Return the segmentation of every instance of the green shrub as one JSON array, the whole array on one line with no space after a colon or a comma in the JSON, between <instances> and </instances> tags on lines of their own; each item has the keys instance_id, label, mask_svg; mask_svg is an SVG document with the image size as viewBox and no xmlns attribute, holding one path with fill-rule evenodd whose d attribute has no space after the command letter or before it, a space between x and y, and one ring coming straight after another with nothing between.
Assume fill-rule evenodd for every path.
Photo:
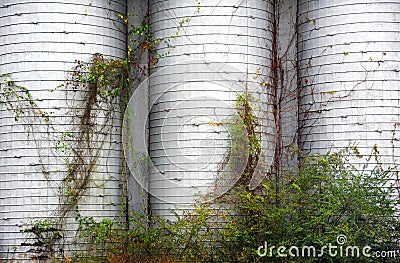
<instances>
[{"instance_id":1,"label":"green shrub","mask_svg":"<svg viewBox=\"0 0 400 263\"><path fill-rule=\"evenodd\" d=\"M222 228L220 245L217 251L219 262L264 262L265 258L260 258L257 252L258 247L264 245L266 240L270 246L276 246L270 261L287 262L288 259L277 257L277 247L284 246L288 249L292 246L302 247L307 246L314 246L319 254L318 249L328 245L337 246L337 237L344 236L348 239L341 245L345 250L347 246L360 246L360 257L364 246L370 246L372 251L395 250L397 246L399 221L396 215L396 208L398 204L395 189L390 183L395 174L390 170L383 170L379 164L372 165L369 160L364 160L370 164L359 169L351 164L356 162L349 158L350 153L350 148L340 152L321 155L303 156L298 171L287 171L282 182L278 183L271 178L265 179L260 192L250 191L243 187L235 188L222 202L235 204L226 216L227 220L226 225ZM318 260L325 262L366 262L371 261L379 262L383 259L345 257L345 252L341 256L332 257L326 251ZM288 257L295 262L315 262L318 258L308 257Z\"/></svg>"},{"instance_id":2,"label":"green shrub","mask_svg":"<svg viewBox=\"0 0 400 263\"><path fill-rule=\"evenodd\" d=\"M249 190L249 184L261 157L261 140L257 117L254 113L252 96L246 93L238 96L237 103L238 115L230 121L231 146L220 167L227 168L228 173L221 172L225 176L229 175L229 170L237 171L239 166L245 168L235 184L225 193L214 197L213 201L196 206L191 212L181 216L176 216L176 221L168 221L162 218L135 213L131 213L128 230L123 224L107 220L96 223L93 218L80 218L81 241L87 244L87 256L88 262L261 262L374 262L381 262L382 258L364 257L348 257L341 251L349 246L357 246L360 250L358 256L363 256L362 250L366 245L372 249L368 252L395 250L399 239L399 219L395 216L399 204L395 184L396 172L390 169L386 170L380 165L377 147L365 158L360 155L356 147L349 147L338 152L323 154L307 155L297 152L300 160L298 168L285 171L276 176L269 174L257 189ZM289 257L281 257L276 249L281 246L285 246L287 250L282 253L287 254L292 245L300 249L314 247L316 255L308 254ZM324 246L338 246L336 257L321 251ZM246 163L238 164L227 159L242 161L243 156L248 156ZM225 178L217 178L216 189L225 182ZM265 243L269 249L264 252Z\"/></svg>"},{"instance_id":3,"label":"green shrub","mask_svg":"<svg viewBox=\"0 0 400 263\"><path fill-rule=\"evenodd\" d=\"M383 170L379 163L371 163L371 158L364 161L370 164L359 168L352 164L350 148L339 152L320 155L302 156L299 168L295 171L286 171L281 182L277 182L272 178L266 178L259 189L252 191L241 185L236 186L228 193L212 203L200 205L189 214L179 217L173 222L156 217L150 217L136 213L132 213L130 229L125 230L117 224L107 220L97 223L87 219L81 223L82 238L91 244L91 256L100 255L96 260L104 262L265 262L266 258L271 262L361 262L381 262L381 259L361 257L361 249L367 245L371 247L371 251L394 250L397 246L399 221L395 215L398 202L394 188L389 184L395 173L390 170ZM360 246L360 257L332 257L326 252L321 258L307 257L291 257L287 258L277 257L277 246L292 247L314 246L318 249L328 245L337 246L337 238L341 235L347 236L347 241L341 246ZM271 246L276 246L272 256L260 257L256 250L266 242ZM106 261L117 257L119 261Z\"/></svg>"}]
</instances>

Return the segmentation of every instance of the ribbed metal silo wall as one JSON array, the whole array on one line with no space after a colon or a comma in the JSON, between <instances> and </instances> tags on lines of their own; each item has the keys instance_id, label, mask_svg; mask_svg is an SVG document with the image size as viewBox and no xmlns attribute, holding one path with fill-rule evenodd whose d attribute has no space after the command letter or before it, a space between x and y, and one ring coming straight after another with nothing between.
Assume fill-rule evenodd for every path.
<instances>
[{"instance_id":1,"label":"ribbed metal silo wall","mask_svg":"<svg viewBox=\"0 0 400 263\"><path fill-rule=\"evenodd\" d=\"M34 99L39 99L38 106L44 110L55 113L50 114L50 121L55 122L56 129L63 131L73 128L69 126L68 116L64 116L69 109L63 91L48 92L64 81L75 60L86 60L97 52L111 58L124 58L126 41L125 27L116 14L126 12L124 1L46 1L6 0L1 2L0 11L0 74L8 74L16 83L29 89ZM32 123L41 134L32 134L28 137L24 129L24 121L15 122L12 114L2 107L0 113L1 122L0 131L0 258L28 259L32 256L40 256L28 246L21 246L21 243L30 243L28 236L20 231L30 227L32 222L52 218L59 203L58 190L62 177L55 178L58 169L65 169L64 164L53 156L56 140L48 141L52 134L47 134L44 127L38 127L39 123ZM112 217L119 212L119 179L121 152L119 129L120 125L117 117L105 144L105 149L101 154L93 179L94 181L79 204L79 208L83 216ZM39 146L42 154L42 159L49 168L50 181L46 179L40 169L38 151ZM70 225L65 228L71 230L77 227ZM69 219L68 224L77 223L73 219ZM76 236L67 231L66 236ZM35 138L39 140L39 145L35 143Z\"/></svg>"},{"instance_id":2,"label":"ribbed metal silo wall","mask_svg":"<svg viewBox=\"0 0 400 263\"><path fill-rule=\"evenodd\" d=\"M122 132L124 151L124 156L127 161L128 169L130 173L127 180L128 184L128 191L129 211L139 211L147 214L148 197L147 188L143 187L138 181L138 174L144 175L145 178L148 178L146 162L142 163L142 169L136 166L130 156L133 152L136 157L148 154L148 122L146 121L148 118L148 82L141 82L148 76L149 72L148 66L149 62L149 56L148 52L144 52L134 61L140 65L131 70L132 90L130 96L134 93L138 98L138 102L131 97L124 114L125 128ZM127 12L129 15L129 26L127 34L129 44L134 51L136 43L134 41L140 38L136 33L129 32L133 27L137 28L142 26L148 16L148 0L127 0ZM139 88L140 85L146 85L145 87ZM132 123L137 121L137 126ZM146 69L143 72L139 69ZM131 130L126 128L131 126ZM138 88L141 91L139 95Z\"/></svg>"},{"instance_id":3,"label":"ribbed metal silo wall","mask_svg":"<svg viewBox=\"0 0 400 263\"><path fill-rule=\"evenodd\" d=\"M296 27L297 19L297 1L292 1L280 0L275 2L277 26L277 44L278 68L277 72L278 78L278 86L277 91L280 102L278 106L280 109L280 117L278 122L280 126L280 154L281 169L291 169L295 167L298 159L293 154L293 146L297 145L298 109L297 76L297 45L296 47L297 33Z\"/></svg>"},{"instance_id":4,"label":"ribbed metal silo wall","mask_svg":"<svg viewBox=\"0 0 400 263\"><path fill-rule=\"evenodd\" d=\"M399 65L400 33L399 25L400 17L400 1L322 1L300 0L298 4L298 52L300 92L300 145L303 150L314 152L327 152L331 147L338 148L348 146L350 142L355 142L362 155L370 154L372 149L376 144L382 158L382 162L387 165L398 164L399 159L398 126L400 115Z\"/></svg>"},{"instance_id":5,"label":"ribbed metal silo wall","mask_svg":"<svg viewBox=\"0 0 400 263\"><path fill-rule=\"evenodd\" d=\"M169 39L171 48L161 43L157 52L163 54L170 52L160 59L150 79L149 151L151 160L154 166L150 173L149 189L152 195L150 203L154 214L168 216L172 209L179 214L184 210L191 209L195 198L199 199L213 187L219 166L229 145L229 136L226 124L234 112L236 96L245 92L247 86L254 97L261 101L263 114L259 114L263 135L263 147L265 158L262 162L267 166L271 161L274 146L273 141L274 130L273 117L267 101L270 94L264 86L270 80L271 18L273 10L271 1L254 0L242 1L199 1L190 0L184 1L173 1L151 0L149 4L151 29L157 39Z\"/></svg>"}]
</instances>

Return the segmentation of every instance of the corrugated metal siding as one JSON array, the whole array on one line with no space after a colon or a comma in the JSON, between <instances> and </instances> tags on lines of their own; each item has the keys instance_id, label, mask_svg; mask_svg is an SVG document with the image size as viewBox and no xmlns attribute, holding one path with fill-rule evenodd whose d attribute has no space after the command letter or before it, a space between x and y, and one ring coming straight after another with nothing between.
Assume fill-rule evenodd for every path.
<instances>
[{"instance_id":1,"label":"corrugated metal siding","mask_svg":"<svg viewBox=\"0 0 400 263\"><path fill-rule=\"evenodd\" d=\"M297 20L297 1L278 1L276 4L276 8L278 12L278 50L277 50L279 58L281 64L278 73L281 85L279 85L278 92L281 99L280 105L281 109L280 121L280 129L282 153L281 154L281 165L283 169L296 167L296 159L293 155L292 145L297 145L298 111L297 75L297 44L296 46L297 36L296 26Z\"/></svg>"},{"instance_id":2,"label":"corrugated metal siding","mask_svg":"<svg viewBox=\"0 0 400 263\"><path fill-rule=\"evenodd\" d=\"M194 0L180 1L171 1L151 0L150 5L150 23L157 39L175 36L178 31L178 36L170 40L172 48L170 54L160 60L150 80L150 157L155 166L150 173L151 206L155 215L171 215L170 208L179 213L186 209L191 209L196 195L203 194L212 189L219 164L222 160L228 144L227 127L210 125L209 121L218 122L226 122L234 112L236 93L243 93L248 82L251 93L256 91L251 87L261 87L260 78L269 81L271 36L269 20L272 10L271 1L253 0L232 2L227 0L217 1L204 1L198 6ZM264 148L268 164L272 155L271 137L274 133L271 113L266 103L267 93L264 89L261 94L253 94L262 104L267 113L261 117L264 128ZM167 52L168 48L161 44L158 53ZM183 19L183 27L177 29Z\"/></svg>"},{"instance_id":3,"label":"corrugated metal siding","mask_svg":"<svg viewBox=\"0 0 400 263\"><path fill-rule=\"evenodd\" d=\"M57 127L62 131L68 128L68 118L59 119L69 109L62 92L47 92L65 81L66 71L72 68L74 60L85 60L97 52L113 58L124 58L126 41L125 26L120 23L117 13L125 13L125 3L120 1L51 1L7 0L0 3L0 74L8 74L20 85L27 87L35 98L40 98L39 107L54 113L51 118L57 120L62 120ZM26 237L20 231L28 226L33 220L50 218L58 204L57 189L58 181L47 182L38 168L38 150L32 136L42 139L40 146L51 173L62 167L62 162L54 158L51 152L56 143L47 139L53 135L46 135L44 127L38 129L42 134L34 134L28 138L21 123L15 123L13 116L2 107L0 114L0 258L13 257L17 259L31 256L27 251L30 247L20 247L21 243L26 241ZM95 176L96 184L87 193L79 207L83 215L91 215L103 217L116 215L119 210L119 188L118 184L121 150L118 119L116 123L109 138L111 142L105 142L105 149ZM106 163L107 154L109 158Z\"/></svg>"},{"instance_id":4,"label":"corrugated metal siding","mask_svg":"<svg viewBox=\"0 0 400 263\"><path fill-rule=\"evenodd\" d=\"M122 134L124 156L126 160L128 167L130 173L128 177L128 190L129 210L134 211L147 212L148 196L148 182L143 182L139 179L146 178L148 181L148 169L146 161L142 162L138 161L144 156L148 156L148 81L143 81L149 74L148 66L149 56L148 52L144 52L136 61L141 67L147 69L144 73L137 70L132 70L131 75L131 79L133 83L134 91L126 109L124 115ZM148 0L131 0L127 2L127 8L129 15L129 24L140 28L147 16L148 8ZM131 39L138 39L138 35L127 35ZM132 49L134 49L134 44L130 42ZM131 30L131 27L127 30Z\"/></svg>"},{"instance_id":5,"label":"corrugated metal siding","mask_svg":"<svg viewBox=\"0 0 400 263\"><path fill-rule=\"evenodd\" d=\"M299 67L299 79L301 83L300 112L300 126L302 127L300 137L300 145L303 150L315 152L325 152L331 147L343 147L348 145L350 141L356 141L362 154L369 154L376 143L385 164L398 164L398 127L394 130L394 124L400 120L400 92L399 86L400 36L400 1L321 1L301 0L298 5L299 11L298 53ZM392 145L393 130L397 131Z\"/></svg>"}]
</instances>

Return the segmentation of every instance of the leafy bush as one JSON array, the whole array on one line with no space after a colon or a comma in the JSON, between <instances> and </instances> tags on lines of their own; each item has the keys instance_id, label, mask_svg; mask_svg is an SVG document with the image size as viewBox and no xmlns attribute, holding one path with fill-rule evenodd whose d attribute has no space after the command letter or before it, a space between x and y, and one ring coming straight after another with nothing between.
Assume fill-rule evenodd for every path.
<instances>
[{"instance_id":1,"label":"leafy bush","mask_svg":"<svg viewBox=\"0 0 400 263\"><path fill-rule=\"evenodd\" d=\"M366 262L382 261L375 258L361 257L361 249L367 245L371 247L371 251L393 250L397 247L399 221L395 215L398 202L395 194L397 190L391 184L394 174L391 170L384 170L379 163L373 163L370 158L365 160L366 165L357 168L353 163L351 148L338 152L321 155L302 156L298 171L286 171L283 181L278 182L273 178L266 178L259 189L251 191L242 185L238 185L227 194L211 203L203 204L190 213L178 218L173 222L156 217L150 217L136 213L131 215L130 229L126 230L110 221L95 223L91 221L82 223L82 237L93 246L88 251L96 251L97 261L108 262L265 262L266 258L258 256L257 249L267 241L269 248L275 245L272 255L266 254L268 261L285 262ZM341 246L360 246L360 258L339 256L331 257L327 252L319 258L309 257L295 257L283 258L277 256L277 246L284 246L288 249L292 246L302 247L313 246L318 249L328 245L337 246L337 239L341 234L348 238Z\"/></svg>"},{"instance_id":2,"label":"leafy bush","mask_svg":"<svg viewBox=\"0 0 400 263\"><path fill-rule=\"evenodd\" d=\"M266 262L355 262L380 262L381 258L363 257L362 250L366 246L370 247L369 255L379 251L395 250L398 240L399 221L395 214L398 204L396 188L392 183L396 177L395 171L383 169L379 161L377 146L365 159L360 155L356 147L352 146L341 151L322 155L318 154L307 156L297 152L300 159L298 169L282 172L277 178L272 174L266 177L258 188L250 191L249 183L260 158L261 148L257 117L254 114L251 94L238 95L237 104L238 116L231 121L230 128L232 137L230 150L222 162L222 167L235 171L238 164L227 160L248 155L247 163L241 164L245 168L237 182L225 193L214 197L213 201L199 205L183 216L176 216L176 221L168 221L162 218L135 213L131 214L128 230L121 225L107 219L97 223L91 218L80 218L80 236L87 245L88 261L110 262ZM348 246L359 248L358 255L355 250L346 256ZM216 188L226 179L218 177ZM308 250L304 254L303 248L311 249L315 247L315 256L313 250ZM335 246L329 252L324 246ZM285 254L292 257L282 257L278 252ZM278 251L279 246L283 246L287 249Z\"/></svg>"},{"instance_id":3,"label":"leafy bush","mask_svg":"<svg viewBox=\"0 0 400 263\"><path fill-rule=\"evenodd\" d=\"M303 156L300 167L297 171L288 171L281 183L271 179L266 179L262 185L261 193L252 192L243 187L234 190L229 197L235 204L234 209L230 210L227 223L221 232L221 241L222 245L218 252L222 262L229 257L229 261L236 262L261 262L266 259L261 259L257 253L257 248L267 243L276 247L270 260L280 262L286 259L277 257L277 247L286 246L286 255L290 246L296 246L300 248L307 246L314 246L317 250L330 244L337 246L337 238L341 236L348 238L342 247L353 246L360 246L360 257L362 248L367 245L371 247L370 255L373 251L390 250L395 250L397 246L399 221L396 215L396 208L398 204L395 187L389 183L394 177L394 172L382 169L381 165L375 164L371 170L371 160L364 160L370 165L365 165L359 169L353 165L354 160L349 159L350 153L350 148L340 152L321 155ZM332 257L326 252L318 259L324 262L359 262L361 258L347 257L342 253L343 257ZM314 263L317 258L309 257L293 257L293 262L309 261ZM373 261L377 259L363 257L362 262Z\"/></svg>"}]
</instances>

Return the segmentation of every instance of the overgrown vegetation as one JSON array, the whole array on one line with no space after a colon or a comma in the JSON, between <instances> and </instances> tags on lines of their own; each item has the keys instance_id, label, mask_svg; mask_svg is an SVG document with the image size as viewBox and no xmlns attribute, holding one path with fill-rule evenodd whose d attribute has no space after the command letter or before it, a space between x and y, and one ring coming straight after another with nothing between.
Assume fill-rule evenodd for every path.
<instances>
[{"instance_id":1,"label":"overgrown vegetation","mask_svg":"<svg viewBox=\"0 0 400 263\"><path fill-rule=\"evenodd\" d=\"M46 260L49 256L53 258L58 257L57 252L62 246L62 242L60 242L63 238L62 230L57 223L51 220L46 219L44 220L38 220L34 223L32 227L24 230L24 232L30 235L36 241L33 243L22 243L21 246L35 247L31 249L37 256L33 259L38 260Z\"/></svg>"},{"instance_id":2,"label":"overgrown vegetation","mask_svg":"<svg viewBox=\"0 0 400 263\"><path fill-rule=\"evenodd\" d=\"M72 129L62 134L61 139L57 141L56 147L63 155L65 162L67 172L60 187L62 192L60 196L61 204L59 211L60 218L64 218L72 209L73 212L84 192L90 185L93 174L97 166L100 155L104 154L103 149L104 144L112 139L107 139L107 136L111 136L112 124L113 120L118 118L117 114L122 111L118 108L118 99L122 90L126 90L127 69L123 61L117 60L105 59L101 54L95 54L92 59L86 62L77 61L77 64L71 72L66 85L66 101L70 101L74 104L70 106L71 112L67 113L71 116Z\"/></svg>"},{"instance_id":3,"label":"overgrown vegetation","mask_svg":"<svg viewBox=\"0 0 400 263\"><path fill-rule=\"evenodd\" d=\"M240 185L230 192L231 209L222 209L210 204L203 204L190 214L177 218L176 222L171 222L155 217L150 218L136 213L131 215L131 229L125 232L117 223L107 220L97 223L90 219L82 223L81 236L89 245L87 250L91 257L80 261L85 262L171 262L264 262L265 258L259 256L256 250L267 242L271 246L299 247L314 246L319 254L322 247L331 244L337 246L337 237L343 235L347 237L346 246L372 247L370 252L395 250L397 246L399 222L395 214L397 200L391 198L394 188L387 188L391 172L382 170L378 164L372 171L357 170L350 164L347 151L304 157L299 171L286 171L287 181L278 185L272 179L265 179L262 185L262 194L257 194ZM360 250L360 257L333 257L326 253L317 260L324 262L379 262L383 259L362 257ZM279 258L275 248L271 258L267 252L268 261L281 262L317 262L315 257L305 257ZM279 203L276 202L277 191Z\"/></svg>"},{"instance_id":4,"label":"overgrown vegetation","mask_svg":"<svg viewBox=\"0 0 400 263\"><path fill-rule=\"evenodd\" d=\"M80 255L80 262L265 262L266 258L270 262L377 262L376 258L361 257L349 257L341 256L333 257L327 252L319 257L301 256L301 250L297 256L287 258L278 256L276 248L280 246L296 247L312 246L316 248L316 255L320 254L323 246L338 245L338 237L346 237L347 241L341 244L345 246L371 247L370 255L374 251L395 250L398 238L399 221L395 213L398 202L396 198L395 188L390 184L394 173L390 170L384 170L379 163L377 148L373 149L370 156L365 158L363 167L353 165L358 152L356 147L352 146L341 151L320 155L302 156L298 170L285 170L282 183L277 181L268 176L256 190L248 190L247 179L252 170L252 165L248 162L242 176L230 191L213 201L199 205L191 212L179 217L173 222L157 217L134 213L130 214L130 227L127 232L119 223L108 220L96 223L91 217L81 221L80 236L88 245L86 258ZM239 95L238 100L239 114L241 121L235 124L246 128L249 153L254 159L259 153L259 141L256 131L257 120L252 110L248 95ZM266 241L270 247L275 246L275 250L260 256Z\"/></svg>"}]
</instances>

